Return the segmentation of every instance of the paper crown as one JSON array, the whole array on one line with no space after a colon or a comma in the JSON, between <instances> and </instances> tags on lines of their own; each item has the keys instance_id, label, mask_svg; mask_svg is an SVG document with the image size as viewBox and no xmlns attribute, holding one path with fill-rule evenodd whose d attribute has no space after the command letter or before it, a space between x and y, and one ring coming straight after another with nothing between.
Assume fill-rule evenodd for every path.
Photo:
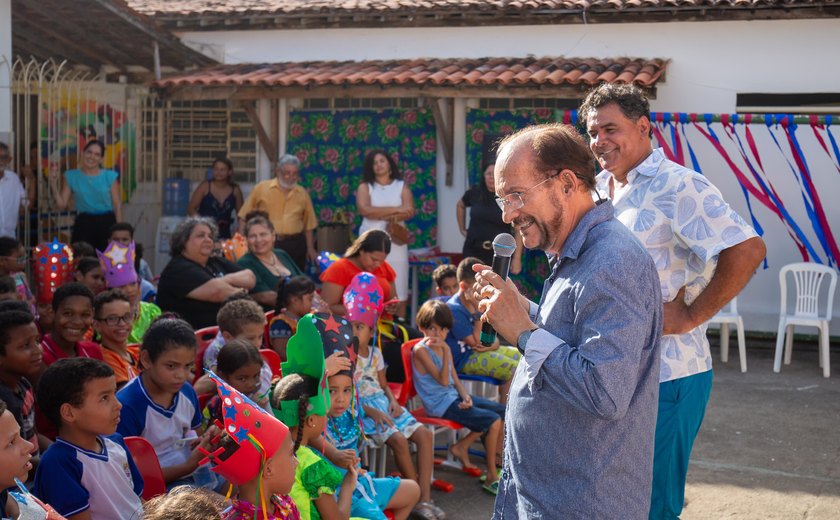
<instances>
[{"instance_id":1,"label":"paper crown","mask_svg":"<svg viewBox=\"0 0 840 520\"><path fill-rule=\"evenodd\" d=\"M351 367L347 370L336 373L339 374L348 375L352 380L355 369L355 365L357 357L358 343L353 334L352 326L345 318L329 313L317 313L313 315L316 318L315 325L321 336L323 347L324 357L327 358L335 352L340 352L347 356L351 362Z\"/></svg>"},{"instance_id":2,"label":"paper crown","mask_svg":"<svg viewBox=\"0 0 840 520\"><path fill-rule=\"evenodd\" d=\"M274 455L289 432L288 427L237 390L208 370L207 374L217 384L217 391L221 401L224 420L223 428L227 435L240 447L225 460L219 460L219 456L225 449L221 447L212 452L204 452L207 456L199 464L213 463L212 470L234 485L239 485L252 481L261 472L266 460Z\"/></svg>"},{"instance_id":3,"label":"paper crown","mask_svg":"<svg viewBox=\"0 0 840 520\"><path fill-rule=\"evenodd\" d=\"M315 415L326 416L330 406L329 394L326 390L325 363L323 343L315 323L319 320L313 314L307 314L298 321L296 333L290 338L287 344L287 361L281 364L282 373L285 377L291 374L297 374L311 377L318 382L315 395L309 398L306 416ZM298 399L279 401L279 409L274 409L274 415L290 428L299 425L299 416Z\"/></svg>"},{"instance_id":4,"label":"paper crown","mask_svg":"<svg viewBox=\"0 0 840 520\"><path fill-rule=\"evenodd\" d=\"M248 247L246 238L237 231L232 238L223 240L221 242L221 248L225 257L232 262L236 262L248 252Z\"/></svg>"},{"instance_id":5,"label":"paper crown","mask_svg":"<svg viewBox=\"0 0 840 520\"><path fill-rule=\"evenodd\" d=\"M383 290L376 277L369 272L362 272L355 275L343 293L343 301L346 311L346 317L350 322L359 321L373 328L382 312L385 303Z\"/></svg>"},{"instance_id":6,"label":"paper crown","mask_svg":"<svg viewBox=\"0 0 840 520\"><path fill-rule=\"evenodd\" d=\"M52 242L39 244L34 251L34 277L38 302L42 304L48 304L52 302L54 292L59 287L72 281L75 270L73 260L73 250L67 245L59 242L55 237Z\"/></svg>"},{"instance_id":7,"label":"paper crown","mask_svg":"<svg viewBox=\"0 0 840 520\"><path fill-rule=\"evenodd\" d=\"M111 240L104 253L97 250L97 254L106 284L107 288L117 288L137 284L139 277L135 268L135 245L133 241L127 246Z\"/></svg>"},{"instance_id":8,"label":"paper crown","mask_svg":"<svg viewBox=\"0 0 840 520\"><path fill-rule=\"evenodd\" d=\"M326 271L329 266L333 263L341 258L340 256L334 253L325 251L321 251L317 256L316 259L319 270L322 272Z\"/></svg>"}]
</instances>

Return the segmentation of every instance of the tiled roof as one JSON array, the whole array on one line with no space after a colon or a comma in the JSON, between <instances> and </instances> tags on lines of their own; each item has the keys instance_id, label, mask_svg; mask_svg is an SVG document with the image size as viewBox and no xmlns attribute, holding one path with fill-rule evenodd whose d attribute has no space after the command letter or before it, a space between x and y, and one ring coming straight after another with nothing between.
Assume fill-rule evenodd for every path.
<instances>
[{"instance_id":1,"label":"tiled roof","mask_svg":"<svg viewBox=\"0 0 840 520\"><path fill-rule=\"evenodd\" d=\"M422 59L396 60L292 62L266 64L219 65L164 78L153 85L160 88L174 88L190 86L279 87L364 86L455 87L480 88L523 87L540 88L567 85L587 87L603 82L632 83L646 88L653 87L665 72L666 60L621 58L609 59L580 59L556 57L549 58Z\"/></svg>"},{"instance_id":2,"label":"tiled roof","mask_svg":"<svg viewBox=\"0 0 840 520\"><path fill-rule=\"evenodd\" d=\"M835 0L127 0L133 9L146 14L183 16L207 14L239 15L244 16L264 14L281 15L364 13L383 14L394 12L457 11L491 12L500 10L521 12L536 11L562 11L603 10L622 11L647 10L652 8L677 9L724 8L749 9L772 7L789 8L837 4Z\"/></svg>"},{"instance_id":3,"label":"tiled roof","mask_svg":"<svg viewBox=\"0 0 840 520\"><path fill-rule=\"evenodd\" d=\"M25 0L11 0L13 53L25 59L32 57L41 61L54 60L58 62L67 60L71 66L81 65L97 72L103 67L125 74L132 68L141 67L148 71L155 69L153 44L158 44L161 67L178 70L215 63L212 59L188 47L152 18L138 13L131 9L124 0L100 0L88 2L81 9L78 3L61 0L40 0L36 2Z\"/></svg>"}]
</instances>

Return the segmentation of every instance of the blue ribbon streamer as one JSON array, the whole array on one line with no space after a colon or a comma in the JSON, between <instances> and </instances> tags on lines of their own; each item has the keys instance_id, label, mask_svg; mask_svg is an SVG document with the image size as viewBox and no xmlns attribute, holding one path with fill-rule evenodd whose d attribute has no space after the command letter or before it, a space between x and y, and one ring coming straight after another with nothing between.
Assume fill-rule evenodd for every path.
<instances>
[{"instance_id":1,"label":"blue ribbon streamer","mask_svg":"<svg viewBox=\"0 0 840 520\"><path fill-rule=\"evenodd\" d=\"M830 129L832 122L832 116L828 114L825 118L826 122L826 133L830 141L837 163L840 164L840 148Z\"/></svg>"},{"instance_id":2,"label":"blue ribbon streamer","mask_svg":"<svg viewBox=\"0 0 840 520\"><path fill-rule=\"evenodd\" d=\"M791 123L788 127L788 134L795 149L801 160L803 169L801 173L801 183L804 191L801 190L803 200L805 204L808 215L812 223L813 230L816 235L826 254L829 261L829 265L835 265L837 259L834 259L826 237L826 233L821 224L816 213L814 200L815 196L809 182L805 182L806 177L810 182L811 178L810 171L805 156L795 135L798 125ZM789 120L793 122L793 116L791 115Z\"/></svg>"},{"instance_id":3,"label":"blue ribbon streamer","mask_svg":"<svg viewBox=\"0 0 840 520\"><path fill-rule=\"evenodd\" d=\"M743 143L733 125L733 133L740 150L745 163L765 194L769 197L779 210L786 222L811 256L814 258L819 258L814 249L801 229L796 223L788 211L775 194L764 181L760 175L747 154ZM763 230L756 229L759 235L763 236ZM766 256L764 261L766 269L767 263Z\"/></svg>"},{"instance_id":4,"label":"blue ribbon streamer","mask_svg":"<svg viewBox=\"0 0 840 520\"><path fill-rule=\"evenodd\" d=\"M753 226L759 235L763 236L764 232L762 227L756 217L755 217L751 202L751 198L748 191L745 186L739 184L744 194L750 216ZM715 141L722 146L720 140L712 128L711 123L712 119L711 114L705 114L704 117L708 132ZM765 257L765 269L767 266Z\"/></svg>"}]
</instances>

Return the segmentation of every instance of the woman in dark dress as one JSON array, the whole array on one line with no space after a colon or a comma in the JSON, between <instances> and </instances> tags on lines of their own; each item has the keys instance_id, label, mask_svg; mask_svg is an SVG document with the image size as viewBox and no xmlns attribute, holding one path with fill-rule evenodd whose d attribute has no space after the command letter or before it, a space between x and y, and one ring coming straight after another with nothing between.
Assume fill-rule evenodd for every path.
<instances>
[{"instance_id":1,"label":"woman in dark dress","mask_svg":"<svg viewBox=\"0 0 840 520\"><path fill-rule=\"evenodd\" d=\"M494 164L490 163L484 168L483 174L478 183L470 187L458 202L456 209L458 224L462 235L466 236L462 252L464 257L474 257L478 258L488 265L492 264L493 254L492 241L499 233L510 233L514 235L517 244L517 248L511 263L510 273L517 274L521 271L522 247L521 235L514 232L510 224L505 224L502 219L502 212L495 200ZM470 208L470 218L469 227L466 226L466 208Z\"/></svg>"},{"instance_id":2,"label":"woman in dark dress","mask_svg":"<svg viewBox=\"0 0 840 520\"><path fill-rule=\"evenodd\" d=\"M215 159L212 165L213 173L212 179L201 183L194 192L189 203L188 216L201 216L213 219L216 223L218 228L218 239L230 239L232 235L231 227L234 216L243 205L243 196L240 187L232 181L233 171L233 164L229 159L222 157Z\"/></svg>"}]
</instances>

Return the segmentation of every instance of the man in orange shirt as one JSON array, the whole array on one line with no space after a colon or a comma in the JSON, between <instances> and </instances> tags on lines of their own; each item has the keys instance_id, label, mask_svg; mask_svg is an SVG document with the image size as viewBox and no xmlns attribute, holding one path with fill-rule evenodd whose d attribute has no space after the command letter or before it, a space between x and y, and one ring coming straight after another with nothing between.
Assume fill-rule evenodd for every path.
<instances>
[{"instance_id":1,"label":"man in orange shirt","mask_svg":"<svg viewBox=\"0 0 840 520\"><path fill-rule=\"evenodd\" d=\"M314 243L314 231L317 226L317 221L311 199L307 191L298 184L300 172L300 161L295 156L287 154L281 157L274 169L275 178L258 183L239 210L239 232L243 233L247 215L256 210L266 212L274 227L276 235L275 246L287 252L301 269L305 269L307 259L315 262L317 255Z\"/></svg>"}]
</instances>

